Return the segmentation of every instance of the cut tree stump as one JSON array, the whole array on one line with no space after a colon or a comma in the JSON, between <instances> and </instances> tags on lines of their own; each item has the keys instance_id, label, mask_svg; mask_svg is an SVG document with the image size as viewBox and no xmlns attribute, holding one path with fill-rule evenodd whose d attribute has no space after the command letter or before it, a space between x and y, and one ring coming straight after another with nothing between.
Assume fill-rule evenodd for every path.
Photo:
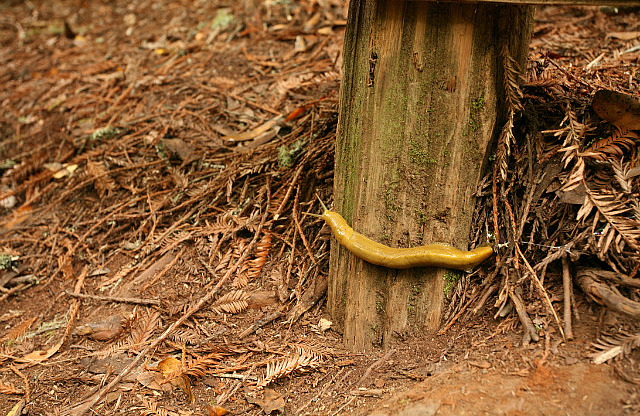
<instances>
[{"instance_id":1,"label":"cut tree stump","mask_svg":"<svg viewBox=\"0 0 640 416\"><path fill-rule=\"evenodd\" d=\"M452 3L398 0L351 0L344 43L343 70L335 163L334 211L340 213L355 230L381 243L395 247L410 247L436 242L448 243L467 251L475 202L474 193L505 117L504 50L524 69L533 25L534 6L523 4L532 2L510 0L516 4L478 3ZM328 311L343 331L345 346L362 351L380 345L387 347L395 336L436 330L440 324L446 283L458 278L460 273L436 268L391 269L367 264L332 240L328 293ZM630 2L613 1L606 4L634 4Z\"/></svg>"}]
</instances>

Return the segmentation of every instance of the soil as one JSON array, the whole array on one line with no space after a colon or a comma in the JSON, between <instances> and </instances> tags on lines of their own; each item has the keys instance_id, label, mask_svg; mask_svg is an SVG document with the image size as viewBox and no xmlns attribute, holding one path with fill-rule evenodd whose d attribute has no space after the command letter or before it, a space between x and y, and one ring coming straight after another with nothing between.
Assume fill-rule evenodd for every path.
<instances>
[{"instance_id":1,"label":"soil","mask_svg":"<svg viewBox=\"0 0 640 416\"><path fill-rule=\"evenodd\" d=\"M399 335L390 348L355 352L344 350L339 328L325 311L322 287L326 258L312 268L307 251L327 252L328 233L306 216L301 226L309 241L296 240L294 217L314 207L313 192L293 191L282 221L270 224L271 242L264 241L258 208L270 200L272 213L296 179L296 168L278 167L275 157L304 137L313 137L315 167L302 155L295 163L310 163L300 177L326 201L332 190L332 141L335 136L341 46L346 8L340 1L247 1L237 4L220 1L56 1L3 2L0 6L0 162L3 172L0 252L14 256L0 272L2 284L15 277L33 275L39 282L3 287L0 303L0 413L20 407L28 415L81 414L74 406L94 396L208 292L215 296L158 345L91 409L92 414L137 415L296 414L307 415L587 415L640 414L638 348L604 364L593 364L593 343L609 331L637 332L637 322L603 309L576 289L574 339L564 341L534 287L526 293L527 309L539 331L539 342L524 342L520 322L514 312L497 318L492 297L477 314L467 313L444 332ZM530 54L533 60L546 53L580 58L586 66L602 52L611 55L638 40L635 36L613 42L602 33L637 33L640 13L633 9L615 11L581 7L540 8ZM276 115L303 114L282 125L273 142L259 143L258 134L250 134L246 145L228 144L235 134L262 126ZM545 284L558 313L562 308L562 280L555 265L550 267ZM224 276L230 279L222 288L239 298L224 303L213 287ZM217 174L221 182L207 182L215 192L197 194L193 186ZM171 378L171 365L187 366L191 372ZM600 71L620 75L605 57ZM255 263L240 272L246 251ZM270 373L279 375L261 389L255 389ZM105 297L78 300L72 293ZM244 284L237 276L257 270ZM637 87L636 74L624 75Z\"/></svg>"}]
</instances>

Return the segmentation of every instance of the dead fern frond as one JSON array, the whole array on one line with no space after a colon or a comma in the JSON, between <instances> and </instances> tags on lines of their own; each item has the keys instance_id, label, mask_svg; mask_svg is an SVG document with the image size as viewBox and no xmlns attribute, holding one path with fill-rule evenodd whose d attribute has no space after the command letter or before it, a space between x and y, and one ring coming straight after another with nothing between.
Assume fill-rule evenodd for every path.
<instances>
[{"instance_id":1,"label":"dead fern frond","mask_svg":"<svg viewBox=\"0 0 640 416\"><path fill-rule=\"evenodd\" d=\"M631 150L635 146L638 139L638 135L631 131L624 131L616 129L609 137L603 138L596 141L583 152L579 154L580 156L589 158L600 161L606 161L612 159L621 159L625 154L629 154Z\"/></svg>"},{"instance_id":2,"label":"dead fern frond","mask_svg":"<svg viewBox=\"0 0 640 416\"><path fill-rule=\"evenodd\" d=\"M585 177L585 162L582 157L578 157L575 164L567 177L564 181L563 185L560 190L563 192L568 192L575 189L581 185L584 181ZM562 149L561 151L574 152L576 147L572 146L571 147Z\"/></svg>"},{"instance_id":3,"label":"dead fern frond","mask_svg":"<svg viewBox=\"0 0 640 416\"><path fill-rule=\"evenodd\" d=\"M636 250L640 250L640 221L627 214L634 209L629 206L626 199L621 195L608 192L591 190L585 185L588 199L580 210L578 220L584 219L589 214L592 209L591 205L597 209L597 215L594 216L593 225L594 231L598 227L599 215L603 217L607 223L602 231L598 243L598 247L603 255L606 253L611 243L615 239L620 243L622 242L615 238L620 234L621 239L628 244L631 249ZM616 248L618 252L622 252L623 244L617 244Z\"/></svg>"},{"instance_id":4,"label":"dead fern frond","mask_svg":"<svg viewBox=\"0 0 640 416\"><path fill-rule=\"evenodd\" d=\"M256 253L255 258L249 261L249 269L247 275L248 280L252 280L258 277L260 274L267 258L271 247L271 233L267 231L256 248Z\"/></svg>"},{"instance_id":5,"label":"dead fern frond","mask_svg":"<svg viewBox=\"0 0 640 416\"><path fill-rule=\"evenodd\" d=\"M230 352L222 351L217 351L195 359L194 360L190 360L184 365L183 374L195 377L196 378L200 378L213 371L214 367L217 366L224 357L230 354Z\"/></svg>"},{"instance_id":6,"label":"dead fern frond","mask_svg":"<svg viewBox=\"0 0 640 416\"><path fill-rule=\"evenodd\" d=\"M268 362L264 378L258 382L256 387L260 389L266 386L276 380L282 378L291 374L295 371L303 371L309 368L315 368L320 365L322 357L315 352L308 349L297 346L294 352L288 356Z\"/></svg>"},{"instance_id":7,"label":"dead fern frond","mask_svg":"<svg viewBox=\"0 0 640 416\"><path fill-rule=\"evenodd\" d=\"M514 121L516 113L523 110L522 102L523 94L520 88L521 78L520 71L517 63L513 58L505 44L502 51L504 70L504 83L506 95L507 120L501 131L496 152L496 162L498 166L500 176L503 181L506 179L506 174L508 166L507 160L511 152L511 144L515 142L515 138L513 133Z\"/></svg>"},{"instance_id":8,"label":"dead fern frond","mask_svg":"<svg viewBox=\"0 0 640 416\"><path fill-rule=\"evenodd\" d=\"M165 409L161 408L157 402L153 402L143 398L142 403L144 409L141 409L141 415L146 416L179 416L179 413L170 411Z\"/></svg>"},{"instance_id":9,"label":"dead fern frond","mask_svg":"<svg viewBox=\"0 0 640 416\"><path fill-rule=\"evenodd\" d=\"M109 176L108 171L102 162L88 159L86 165L87 172L93 180L93 186L100 196L100 197L104 197L108 195L117 188L116 182Z\"/></svg>"},{"instance_id":10,"label":"dead fern frond","mask_svg":"<svg viewBox=\"0 0 640 416\"><path fill-rule=\"evenodd\" d=\"M233 255L233 250L228 250L222 257L217 265L214 270L217 274L218 273L229 266Z\"/></svg>"},{"instance_id":11,"label":"dead fern frond","mask_svg":"<svg viewBox=\"0 0 640 416\"><path fill-rule=\"evenodd\" d=\"M0 381L0 394L5 394L9 395L16 394L23 394L23 391L18 388L12 383L7 383Z\"/></svg>"},{"instance_id":12,"label":"dead fern frond","mask_svg":"<svg viewBox=\"0 0 640 416\"><path fill-rule=\"evenodd\" d=\"M212 311L216 313L225 313L236 314L241 312L248 308L248 303L249 295L245 291L241 290L235 290L229 292L222 296L214 303L212 307Z\"/></svg>"},{"instance_id":13,"label":"dead fern frond","mask_svg":"<svg viewBox=\"0 0 640 416\"><path fill-rule=\"evenodd\" d=\"M137 350L148 341L156 327L158 326L161 312L155 311L153 312L147 312L146 316L141 319L143 319L138 325L134 326L131 332L129 345L132 350Z\"/></svg>"},{"instance_id":14,"label":"dead fern frond","mask_svg":"<svg viewBox=\"0 0 640 416\"><path fill-rule=\"evenodd\" d=\"M523 110L522 100L523 94L520 86L522 79L518 63L512 56L509 51L507 46L505 45L502 50L504 69L504 82L505 86L507 107L515 112Z\"/></svg>"},{"instance_id":15,"label":"dead fern frond","mask_svg":"<svg viewBox=\"0 0 640 416\"><path fill-rule=\"evenodd\" d=\"M187 345L191 344L191 345L195 344L200 340L200 336L192 329L188 328L181 330L177 331L171 335L171 339L177 343L181 345Z\"/></svg>"},{"instance_id":16,"label":"dead fern frond","mask_svg":"<svg viewBox=\"0 0 640 416\"><path fill-rule=\"evenodd\" d=\"M603 363L611 359L616 358L620 359L629 354L634 349L640 347L640 332L635 334L630 334L622 332L622 333L611 335L605 335L592 344L595 349L599 352L591 356L594 363L599 364Z\"/></svg>"},{"instance_id":17,"label":"dead fern frond","mask_svg":"<svg viewBox=\"0 0 640 416\"><path fill-rule=\"evenodd\" d=\"M629 173L631 167L629 163L623 164L621 160L617 159L612 159L609 161L612 169L614 173L614 177L622 190L627 196L632 193L633 187L632 179Z\"/></svg>"}]
</instances>

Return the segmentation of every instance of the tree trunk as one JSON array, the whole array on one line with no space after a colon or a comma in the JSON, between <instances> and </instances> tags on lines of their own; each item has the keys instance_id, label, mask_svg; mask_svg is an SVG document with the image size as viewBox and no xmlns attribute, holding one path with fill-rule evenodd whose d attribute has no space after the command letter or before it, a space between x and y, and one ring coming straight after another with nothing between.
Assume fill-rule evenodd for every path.
<instances>
[{"instance_id":1,"label":"tree trunk","mask_svg":"<svg viewBox=\"0 0 640 416\"><path fill-rule=\"evenodd\" d=\"M334 210L340 213L355 230L379 242L396 247L416 246L434 242L446 242L466 251L474 206L474 194L492 141L501 126L496 122L504 111L503 61L501 51L505 45L513 58L524 65L533 23L533 7L469 3L462 4L392 0L351 0L344 45L343 68L335 168ZM345 345L362 351L376 345L388 346L394 335L436 329L440 324L445 282L457 274L443 269L425 268L397 270L371 265L355 257L333 240L331 251L328 303L333 319L343 328Z\"/></svg>"}]
</instances>

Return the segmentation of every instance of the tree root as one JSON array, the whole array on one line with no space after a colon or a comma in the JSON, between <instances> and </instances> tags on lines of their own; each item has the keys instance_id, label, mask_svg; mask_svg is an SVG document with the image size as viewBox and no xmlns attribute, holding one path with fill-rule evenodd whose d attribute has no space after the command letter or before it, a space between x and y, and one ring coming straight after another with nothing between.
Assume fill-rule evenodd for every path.
<instances>
[{"instance_id":1,"label":"tree root","mask_svg":"<svg viewBox=\"0 0 640 416\"><path fill-rule=\"evenodd\" d=\"M576 275L576 281L583 291L587 294L597 303L605 306L612 310L640 320L640 303L631 300L615 292L605 283L600 280L606 276L601 276L604 272L608 277L609 272L602 271L598 269L588 268L578 268Z\"/></svg>"}]
</instances>

